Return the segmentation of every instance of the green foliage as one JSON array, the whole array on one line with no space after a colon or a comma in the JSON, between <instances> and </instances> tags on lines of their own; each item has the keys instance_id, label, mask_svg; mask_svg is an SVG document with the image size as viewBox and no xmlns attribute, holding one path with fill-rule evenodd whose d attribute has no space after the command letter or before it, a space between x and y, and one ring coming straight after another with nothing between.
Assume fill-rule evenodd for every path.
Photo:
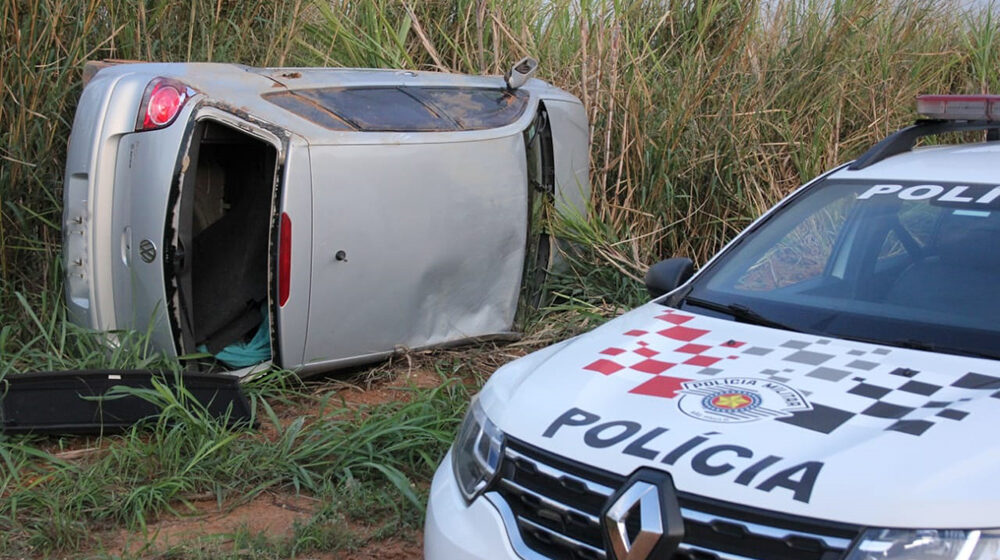
<instances>
[{"instance_id":1,"label":"green foliage","mask_svg":"<svg viewBox=\"0 0 1000 560\"><path fill-rule=\"evenodd\" d=\"M587 227L576 231L598 248L579 264L608 270L580 289L596 299L633 296L609 276L620 273L639 279L649 263L670 255L687 255L702 263L756 216L806 180L853 157L912 118L916 93L1000 91L1000 79L994 69L998 45L996 19L987 11L961 13L942 0L787 0L767 10L754 0L632 0L542 0L486 1L457 0L448 2L329 3L320 18L304 26L300 42L307 47L300 60L306 63L354 66L381 65L478 73L502 73L514 61L527 53L541 60L540 76L576 94L586 104L592 125L592 213Z\"/></svg>"},{"instance_id":2,"label":"green foliage","mask_svg":"<svg viewBox=\"0 0 1000 560\"><path fill-rule=\"evenodd\" d=\"M184 388L182 378L147 389L121 389L157 405L161 412L152 425L136 426L122 435L103 438L85 459L69 460L37 448L38 441L27 438L0 438L0 532L14 536L28 551L43 552L82 548L95 528L120 526L142 530L150 518L162 513L182 513L192 496L215 495L219 501L249 499L265 490L285 488L317 495L333 496L332 487L341 490L329 501L347 513L373 510L390 508L393 517L408 525L418 525L424 505L424 490L414 482L428 480L452 439L470 395L464 382L442 374L440 386L430 389L401 389L399 400L368 407L345 407L333 392L295 395L318 413L313 417L299 417L289 422L278 417L266 396L253 395L262 421L274 429L269 435L248 433L211 416ZM301 529L313 547L325 547L343 537L319 517L310 529Z\"/></svg>"},{"instance_id":3,"label":"green foliage","mask_svg":"<svg viewBox=\"0 0 1000 560\"><path fill-rule=\"evenodd\" d=\"M592 195L589 214L556 221L550 227L566 241L568 269L554 281L563 303L545 313L533 337L560 337L645 298L639 280L650 262L676 254L704 261L753 218L804 181L850 158L911 119L915 94L1000 92L1000 28L991 12L956 13L947 0L787 0L766 11L757 0L367 0L190 0L9 0L0 5L0 378L19 371L97 367L179 369L180 365L151 353L144 333L91 334L66 323L59 261L63 162L85 59L111 58L165 61L230 61L253 65L372 66L499 74L525 54L541 60L540 76L582 99L592 126ZM162 557L275 558L350 546L339 519L374 511L391 519L385 531L419 525L426 483L450 441L468 397L467 373L442 366L442 387L407 391L395 402L368 408L348 408L331 392L317 393L280 371L247 386L257 418L274 429L262 434L231 429L204 413L179 386L161 386L139 393L165 410L157 423L93 442L92 452L71 460L60 455L64 440L0 438L0 556L34 555L85 548L96 531L118 527L140 529L159 513L185 511L191 498L209 493L222 502L280 487L318 495L332 505L298 528L292 544L237 531L229 548L208 544L168 551ZM319 413L288 421L275 410L307 405Z\"/></svg>"},{"instance_id":4,"label":"green foliage","mask_svg":"<svg viewBox=\"0 0 1000 560\"><path fill-rule=\"evenodd\" d=\"M0 379L11 373L76 369L137 369L176 370L180 365L152 351L148 333L125 331L94 333L68 322L61 298L50 291L43 291L30 297L18 292L9 294L16 305L13 309L0 308Z\"/></svg>"},{"instance_id":5,"label":"green foliage","mask_svg":"<svg viewBox=\"0 0 1000 560\"><path fill-rule=\"evenodd\" d=\"M269 0L228 1L204 0L177 2L166 0L30 0L8 0L0 5L0 124L0 247L0 310L15 313L18 306L12 295L15 290L26 293L57 292L61 282L57 259L61 238L61 191L65 150L80 89L84 61L107 58L159 61L202 61L223 60L262 65L282 65L288 58L306 6L303 0L284 2Z\"/></svg>"},{"instance_id":6,"label":"green foliage","mask_svg":"<svg viewBox=\"0 0 1000 560\"><path fill-rule=\"evenodd\" d=\"M23 320L23 307L12 294L58 293L62 161L84 60L108 57L151 60L226 60L244 63L390 67L500 74L519 57L530 54L541 60L541 77L580 96L592 122L592 230L604 230L605 251L594 251L584 264L640 278L647 264L669 255L687 255L702 263L754 217L805 180L848 159L910 119L916 93L1000 91L1000 79L994 68L999 49L996 15L987 10L959 13L946 0L787 0L765 9L758 0L452 0L436 2L319 0L229 2L225 1L108 0L83 2L13 0L0 7L2 101L0 139L0 311ZM600 284L587 293L624 295L617 286Z\"/></svg>"}]
</instances>

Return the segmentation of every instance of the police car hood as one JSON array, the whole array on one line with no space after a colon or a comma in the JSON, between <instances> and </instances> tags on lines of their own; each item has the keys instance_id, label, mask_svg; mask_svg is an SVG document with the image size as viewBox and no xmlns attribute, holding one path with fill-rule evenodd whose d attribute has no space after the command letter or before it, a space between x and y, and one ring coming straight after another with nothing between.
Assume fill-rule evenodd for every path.
<instances>
[{"instance_id":1,"label":"police car hood","mask_svg":"<svg viewBox=\"0 0 1000 560\"><path fill-rule=\"evenodd\" d=\"M865 344L743 324L671 309L651 302L582 336L514 362L497 372L480 396L488 416L509 436L582 463L626 476L642 466L668 470L678 491L800 515L871 526L965 528L1000 525L995 513L1000 505L996 476L1000 460L1000 445L991 435L1000 420L1000 365L995 361Z\"/></svg>"}]
</instances>

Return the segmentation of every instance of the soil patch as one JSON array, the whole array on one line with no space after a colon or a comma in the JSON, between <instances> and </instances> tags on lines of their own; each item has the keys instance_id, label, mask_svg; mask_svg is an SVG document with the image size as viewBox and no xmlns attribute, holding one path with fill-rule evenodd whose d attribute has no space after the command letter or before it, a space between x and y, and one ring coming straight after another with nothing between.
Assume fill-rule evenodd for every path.
<instances>
[{"instance_id":1,"label":"soil patch","mask_svg":"<svg viewBox=\"0 0 1000 560\"><path fill-rule=\"evenodd\" d=\"M325 504L315 498L278 490L264 493L249 500L237 498L220 503L211 495L187 497L188 503L173 503L175 513L165 512L148 522L144 531L112 530L95 537L93 550L106 555L136 558L176 557L185 550L205 554L233 552L233 547L247 535L262 537L280 547L297 539L296 529L310 522ZM327 407L367 408L389 403L409 401L414 395L413 389L432 389L448 378L457 378L471 388L479 385L500 366L529 352L539 341L524 341L511 345L417 352L398 356L380 365L348 371L333 372L323 377L306 380L301 395L271 402L278 423L285 426L302 417L313 419L330 413ZM300 553L295 557L321 560L406 559L422 557L423 536L420 528L397 527L387 536L377 519L343 519L345 541L341 551ZM104 453L113 440L108 438L51 438L40 441L40 447L66 461L84 462ZM274 439L279 432L270 420L262 417L257 437ZM414 481L422 487L430 481Z\"/></svg>"},{"instance_id":2,"label":"soil patch","mask_svg":"<svg viewBox=\"0 0 1000 560\"><path fill-rule=\"evenodd\" d=\"M421 532L415 530L411 535L400 537L395 537L383 540L371 541L361 549L350 553L342 554L331 554L320 558L326 560L405 560L422 558L423 550L423 536Z\"/></svg>"},{"instance_id":3,"label":"soil patch","mask_svg":"<svg viewBox=\"0 0 1000 560\"><path fill-rule=\"evenodd\" d=\"M135 554L144 550L163 550L204 539L217 534L223 541L226 535L245 530L253 534L263 533L272 538L291 538L294 533L294 523L308 520L318 505L316 501L308 497L283 494L265 493L249 502L232 508L220 508L218 503L213 500L192 502L190 514L166 517L149 524L145 533L120 532L109 552L116 555L127 553Z\"/></svg>"},{"instance_id":4,"label":"soil patch","mask_svg":"<svg viewBox=\"0 0 1000 560\"><path fill-rule=\"evenodd\" d=\"M184 546L195 546L200 542L229 551L233 534L240 531L265 535L272 541L292 540L295 536L295 526L308 522L323 504L311 497L278 492L267 492L245 503L219 503L212 498L190 501L190 508L175 515L166 514L148 524L143 532L122 530L107 538L100 548L113 555L151 556ZM438 386L443 378L434 368L434 359L440 359L440 355L416 354L399 358L383 366L346 375L334 373L324 379L308 381L315 394L334 394L336 400L350 408L371 406L409 400L412 388L427 389ZM375 528L347 520L348 529L363 545L353 550L301 554L297 557L320 560L407 559L422 557L422 531L414 529L389 538L377 538ZM276 403L274 409L281 424L287 424L302 416L313 417L322 413L315 409L315 401L304 399L299 402ZM100 450L86 445L81 449L66 450L68 460L78 454L85 456ZM272 423L264 421L261 427L263 437L274 437L277 433Z\"/></svg>"}]
</instances>

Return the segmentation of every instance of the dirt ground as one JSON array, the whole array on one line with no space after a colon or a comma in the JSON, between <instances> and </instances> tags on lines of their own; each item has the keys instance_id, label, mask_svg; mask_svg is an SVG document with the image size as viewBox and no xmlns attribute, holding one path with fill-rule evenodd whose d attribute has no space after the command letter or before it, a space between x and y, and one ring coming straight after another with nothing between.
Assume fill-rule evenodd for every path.
<instances>
[{"instance_id":1,"label":"dirt ground","mask_svg":"<svg viewBox=\"0 0 1000 560\"><path fill-rule=\"evenodd\" d=\"M193 509L177 515L164 515L148 524L144 532L121 531L104 539L102 548L110 555L151 556L178 546L195 542L210 542L227 550L232 540L231 535L238 531L264 535L273 540L291 539L294 535L295 523L306 523L323 504L314 498L286 493L267 492L245 503L219 504L210 496L190 502ZM485 377L502 364L526 354L534 344L515 344L502 347L491 347L471 352L467 351L424 353L402 356L372 369L345 375L337 374L310 383L319 392L336 391L347 406L375 405L407 398L407 388L431 388L441 383L441 375L434 370L434 363L453 357L468 365ZM315 560L366 560L370 559L399 560L422 557L423 535L420 529L405 530L400 534L386 538L374 535L377 528L347 521L347 530L365 543L360 549L328 553L310 553L296 557ZM297 417L314 413L307 408L280 406L275 409L282 423L291 422ZM84 444L83 449L63 451L71 454L89 451ZM274 426L261 426L264 434L274 430Z\"/></svg>"},{"instance_id":2,"label":"dirt ground","mask_svg":"<svg viewBox=\"0 0 1000 560\"><path fill-rule=\"evenodd\" d=\"M197 541L210 542L226 550L228 536L240 530L252 534L262 534L273 540L291 539L294 535L295 523L306 523L322 505L318 500L306 496L269 492L260 495L248 502L238 504L218 503L210 496L191 502L193 509L178 515L166 515L148 524L144 532L122 531L103 542L106 552L111 555L145 556ZM374 405L400 399L407 394L400 389L411 387L430 388L440 383L441 377L422 359L403 359L381 367L373 373L334 377L316 382L316 391L336 390L348 406ZM422 532L415 530L405 535L382 539L371 539L374 528L348 522L350 532L365 540L366 544L358 550L305 554L297 557L312 560L354 560L377 559L398 560L422 557ZM308 415L313 411L291 407L280 407L277 411L282 422L290 422L300 415ZM274 427L264 426L262 430L265 435Z\"/></svg>"},{"instance_id":3,"label":"dirt ground","mask_svg":"<svg viewBox=\"0 0 1000 560\"><path fill-rule=\"evenodd\" d=\"M283 490L263 492L251 498L237 498L219 503L213 494L186 497L186 502L172 504L174 509L149 519L143 530L114 529L93 534L89 550L77 550L73 557L87 557L92 554L109 557L176 559L190 553L205 558L221 553L256 556L255 550L283 550L297 538L300 544L309 542L311 530L321 531L318 538L328 539L318 546L335 552L296 553L296 558L323 560L411 559L422 558L423 538L422 529L417 527L420 513L413 514L406 524L386 524L386 519L361 519L345 510L342 520L316 517L331 505L317 498ZM528 340L501 345L486 344L458 349L404 354L372 367L335 372L320 379L309 379L300 390L317 397L271 402L279 424L287 425L302 417L315 417L325 412L315 408L332 402L352 408L400 401L412 397L414 388L427 389L440 385L443 379L457 375L471 385L483 383L499 366L568 335L563 331L548 330L536 333ZM42 444L42 449L66 461L85 461L90 455L102 452L110 440L81 437L70 439L54 439ZM266 438L278 435L276 426L264 421L259 433ZM429 481L416 481L426 487ZM587 328L586 321L578 327Z\"/></svg>"},{"instance_id":4,"label":"dirt ground","mask_svg":"<svg viewBox=\"0 0 1000 560\"><path fill-rule=\"evenodd\" d=\"M243 530L253 534L264 534L273 539L287 539L293 537L295 523L305 523L320 505L312 498L283 494L266 493L245 504L230 509L211 500L192 503L197 512L181 516L166 517L148 526L146 535L121 531L107 546L109 555L125 554L136 555L148 551L165 550L198 540L211 540L213 536L219 536L218 544L225 548L227 535ZM403 536L380 540L370 540L359 550L328 553L313 553L297 556L305 560L364 560L375 559L398 560L420 558L422 554L422 534L417 530ZM370 532L370 528L352 524L351 531L360 536Z\"/></svg>"}]
</instances>

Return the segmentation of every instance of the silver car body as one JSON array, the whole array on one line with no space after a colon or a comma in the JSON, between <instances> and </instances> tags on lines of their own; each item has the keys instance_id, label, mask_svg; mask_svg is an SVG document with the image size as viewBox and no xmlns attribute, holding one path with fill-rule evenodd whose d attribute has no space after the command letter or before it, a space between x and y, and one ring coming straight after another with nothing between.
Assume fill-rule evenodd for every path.
<instances>
[{"instance_id":1,"label":"silver car body","mask_svg":"<svg viewBox=\"0 0 1000 560\"><path fill-rule=\"evenodd\" d=\"M552 135L548 154L551 207L559 212L581 213L588 198L588 128L582 104L573 96L534 78L516 92L524 110L499 126L466 130L362 131L320 124L327 114L311 119L269 100L302 92L386 90L413 88L502 91L503 78L405 71L310 68L260 69L228 64L142 64L111 65L96 73L82 92L69 143L65 180L64 247L67 304L73 322L101 331L147 330L154 347L170 356L198 352L198 326L215 319L196 315L228 298L241 299L243 278L266 277L266 299L260 307L269 322L271 351L276 365L309 372L378 359L402 347L419 348L512 332L528 261L536 258L533 210L540 185L532 181L530 145L542 111ZM171 125L156 130L136 131L147 88L156 77L177 80L192 94ZM238 179L259 190L255 221L231 219L211 251L197 248L197 236L234 211L228 199L239 187ZM249 276L227 264L242 234L266 245L266 262L257 259ZM286 301L278 302L279 260L291 258ZM291 233L286 254L281 254L280 233ZM199 204L218 214L205 218ZM370 107L375 116L392 107Z\"/></svg>"}]
</instances>

